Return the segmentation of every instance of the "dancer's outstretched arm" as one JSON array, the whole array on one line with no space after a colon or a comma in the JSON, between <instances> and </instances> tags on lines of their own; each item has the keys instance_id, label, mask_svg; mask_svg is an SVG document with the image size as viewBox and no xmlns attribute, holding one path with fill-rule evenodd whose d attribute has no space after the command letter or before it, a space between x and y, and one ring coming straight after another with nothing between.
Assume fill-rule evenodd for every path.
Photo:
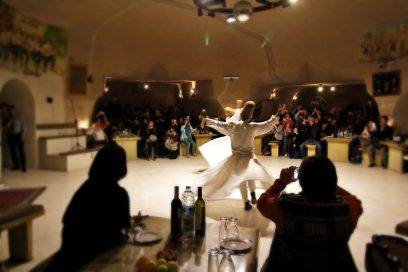
<instances>
[{"instance_id":1,"label":"dancer's outstretched arm","mask_svg":"<svg viewBox=\"0 0 408 272\"><path fill-rule=\"evenodd\" d=\"M229 129L227 129L231 126L228 123L212 119L208 118L206 118L205 121L207 126L211 127L212 128L225 135L229 135Z\"/></svg>"},{"instance_id":2,"label":"dancer's outstretched arm","mask_svg":"<svg viewBox=\"0 0 408 272\"><path fill-rule=\"evenodd\" d=\"M262 135L267 133L273 130L274 126L279 122L279 117L275 115L272 115L270 119L266 121L257 123L251 123L255 130L255 133L258 137L258 135Z\"/></svg>"}]
</instances>

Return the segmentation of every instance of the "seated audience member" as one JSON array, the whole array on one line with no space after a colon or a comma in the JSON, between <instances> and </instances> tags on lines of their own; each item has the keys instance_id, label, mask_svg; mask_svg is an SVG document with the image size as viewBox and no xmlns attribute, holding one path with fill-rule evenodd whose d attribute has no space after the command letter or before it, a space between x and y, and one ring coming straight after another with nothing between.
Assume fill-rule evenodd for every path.
<instances>
[{"instance_id":1,"label":"seated audience member","mask_svg":"<svg viewBox=\"0 0 408 272\"><path fill-rule=\"evenodd\" d=\"M355 264L348 245L349 239L357 225L358 220L362 212L361 202L357 198L338 186L335 165L326 157L306 157L299 168L299 181L302 191L298 194L281 194L288 184L294 181L293 175L296 167L292 167L281 170L280 176L275 182L258 200L258 208L262 215L276 223L276 229L269 255L262 269L264 272L273 271L357 271Z\"/></svg>"},{"instance_id":2,"label":"seated audience member","mask_svg":"<svg viewBox=\"0 0 408 272\"><path fill-rule=\"evenodd\" d=\"M146 137L145 142L145 153L147 157L148 160L155 160L157 155L157 143L158 139L156 135L156 131L154 122L150 120L147 124L146 129L146 134L145 132Z\"/></svg>"},{"instance_id":3,"label":"seated audience member","mask_svg":"<svg viewBox=\"0 0 408 272\"><path fill-rule=\"evenodd\" d=\"M283 144L284 134L282 122L281 121L275 126L273 131L275 140L279 142L279 155L282 155L283 153Z\"/></svg>"},{"instance_id":4,"label":"seated audience member","mask_svg":"<svg viewBox=\"0 0 408 272\"><path fill-rule=\"evenodd\" d=\"M168 153L168 158L172 159L176 159L178 157L179 153L179 138L177 133L173 127L170 127L168 131L166 132L165 143L165 148L167 149Z\"/></svg>"},{"instance_id":5,"label":"seated audience member","mask_svg":"<svg viewBox=\"0 0 408 272\"><path fill-rule=\"evenodd\" d=\"M293 130L294 122L289 113L285 113L283 116L282 124L284 133L284 153L285 155L289 155L289 153L290 145L293 134Z\"/></svg>"},{"instance_id":6,"label":"seated audience member","mask_svg":"<svg viewBox=\"0 0 408 272\"><path fill-rule=\"evenodd\" d=\"M180 139L186 146L187 153L187 157L191 156L189 155L196 156L196 146L195 142L193 138L193 129L190 123L190 122L189 118L185 118L184 121L184 122L180 129L181 133L181 135Z\"/></svg>"},{"instance_id":7,"label":"seated audience member","mask_svg":"<svg viewBox=\"0 0 408 272\"><path fill-rule=\"evenodd\" d=\"M320 157L322 147L321 147L319 131L313 117L310 118L306 120L304 120L302 134L302 142L300 145L300 151L303 157L307 156L306 146L310 144L312 144L316 146L316 152Z\"/></svg>"},{"instance_id":8,"label":"seated audience member","mask_svg":"<svg viewBox=\"0 0 408 272\"><path fill-rule=\"evenodd\" d=\"M387 168L388 164L388 150L387 146L381 144L381 141L391 141L393 138L393 129L392 127L388 125L388 117L386 116L381 116L380 119L380 125L378 131L377 129L376 137L373 137L370 146L368 146L368 152L370 159L370 166L374 166L375 164L375 156L376 150L380 150L381 154L381 164L383 168Z\"/></svg>"},{"instance_id":9,"label":"seated audience member","mask_svg":"<svg viewBox=\"0 0 408 272\"><path fill-rule=\"evenodd\" d=\"M102 146L110 142L110 140L108 136L108 132L109 122L104 112L99 112L96 116L95 122L93 124L88 130L87 133L88 137L90 138L88 144L91 147L95 147Z\"/></svg>"},{"instance_id":10,"label":"seated audience member","mask_svg":"<svg viewBox=\"0 0 408 272\"><path fill-rule=\"evenodd\" d=\"M207 126L205 124L205 119L209 117L207 113L206 109L202 109L202 110L198 118L198 123L199 125L198 130L200 134L208 134L209 132Z\"/></svg>"},{"instance_id":11,"label":"seated audience member","mask_svg":"<svg viewBox=\"0 0 408 272\"><path fill-rule=\"evenodd\" d=\"M61 272L66 271L77 271L85 264L104 251L125 241L123 231L129 229L130 223L129 197L127 191L117 183L127 174L126 155L125 151L115 143L111 143L102 148L97 154L90 168L88 178L77 191L72 198L67 208L63 217L62 243L61 247L54 257L47 271L53 272L57 271Z\"/></svg>"}]
</instances>

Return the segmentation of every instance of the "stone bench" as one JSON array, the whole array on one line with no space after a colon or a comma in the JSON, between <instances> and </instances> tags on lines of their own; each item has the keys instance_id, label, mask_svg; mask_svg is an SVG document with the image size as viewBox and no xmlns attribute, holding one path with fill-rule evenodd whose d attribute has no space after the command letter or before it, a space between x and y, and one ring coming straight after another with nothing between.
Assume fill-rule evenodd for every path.
<instances>
[{"instance_id":1,"label":"stone bench","mask_svg":"<svg viewBox=\"0 0 408 272\"><path fill-rule=\"evenodd\" d=\"M47 155L43 156L40 162L40 167L41 169L66 172L79 169L85 169L90 167L93 161L93 160L100 148L100 147L97 148L87 149L76 151L63 152L58 154L52 155Z\"/></svg>"},{"instance_id":2,"label":"stone bench","mask_svg":"<svg viewBox=\"0 0 408 272\"><path fill-rule=\"evenodd\" d=\"M278 141L271 141L267 144L271 146L271 156L274 157L279 157L280 152L279 147L280 142Z\"/></svg>"},{"instance_id":3,"label":"stone bench","mask_svg":"<svg viewBox=\"0 0 408 272\"><path fill-rule=\"evenodd\" d=\"M10 260L14 262L24 262L33 258L33 238L32 221L36 218L43 215L45 213L44 206L27 204L11 210L4 211L0 211L0 233L7 230L8 234L10 256Z\"/></svg>"}]
</instances>

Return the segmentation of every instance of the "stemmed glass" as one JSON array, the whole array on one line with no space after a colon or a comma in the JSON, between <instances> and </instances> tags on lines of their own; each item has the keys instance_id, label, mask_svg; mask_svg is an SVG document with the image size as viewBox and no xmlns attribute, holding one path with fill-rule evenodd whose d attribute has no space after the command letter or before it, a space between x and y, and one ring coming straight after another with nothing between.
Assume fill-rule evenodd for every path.
<instances>
[{"instance_id":1,"label":"stemmed glass","mask_svg":"<svg viewBox=\"0 0 408 272\"><path fill-rule=\"evenodd\" d=\"M227 235L227 239L231 240L235 240L239 239L239 234L238 219L233 217L228 219L226 234Z\"/></svg>"},{"instance_id":2,"label":"stemmed glass","mask_svg":"<svg viewBox=\"0 0 408 272\"><path fill-rule=\"evenodd\" d=\"M224 250L222 251L223 257L220 264L219 271L220 272L235 272L235 267L234 263L232 259L232 252L229 250Z\"/></svg>"},{"instance_id":3,"label":"stemmed glass","mask_svg":"<svg viewBox=\"0 0 408 272\"><path fill-rule=\"evenodd\" d=\"M219 241L221 242L227 238L227 218L225 217L220 217L219 220Z\"/></svg>"}]
</instances>

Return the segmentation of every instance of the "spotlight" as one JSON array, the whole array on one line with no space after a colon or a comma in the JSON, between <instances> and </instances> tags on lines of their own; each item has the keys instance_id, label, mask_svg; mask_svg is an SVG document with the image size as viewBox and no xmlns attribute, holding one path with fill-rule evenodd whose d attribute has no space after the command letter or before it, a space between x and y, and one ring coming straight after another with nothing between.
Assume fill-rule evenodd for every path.
<instances>
[{"instance_id":1,"label":"spotlight","mask_svg":"<svg viewBox=\"0 0 408 272\"><path fill-rule=\"evenodd\" d=\"M298 93L295 93L293 96L292 101L295 102L298 100Z\"/></svg>"},{"instance_id":2,"label":"spotlight","mask_svg":"<svg viewBox=\"0 0 408 272\"><path fill-rule=\"evenodd\" d=\"M231 24L236 22L237 20L235 16L233 15L228 15L226 19L226 22Z\"/></svg>"},{"instance_id":3,"label":"spotlight","mask_svg":"<svg viewBox=\"0 0 408 272\"><path fill-rule=\"evenodd\" d=\"M239 22L245 22L249 20L250 19L250 15L246 14L239 14L237 17L237 18Z\"/></svg>"},{"instance_id":4,"label":"spotlight","mask_svg":"<svg viewBox=\"0 0 408 272\"><path fill-rule=\"evenodd\" d=\"M324 89L323 85L319 85L318 89L317 87L318 92L323 92L324 90Z\"/></svg>"},{"instance_id":5,"label":"spotlight","mask_svg":"<svg viewBox=\"0 0 408 272\"><path fill-rule=\"evenodd\" d=\"M289 7L289 6L297 3L299 1L297 0L283 0L282 3L282 7L285 7L283 8Z\"/></svg>"},{"instance_id":6,"label":"spotlight","mask_svg":"<svg viewBox=\"0 0 408 272\"><path fill-rule=\"evenodd\" d=\"M145 83L144 82L143 87L146 91L147 90L150 88L149 84Z\"/></svg>"},{"instance_id":7,"label":"spotlight","mask_svg":"<svg viewBox=\"0 0 408 272\"><path fill-rule=\"evenodd\" d=\"M336 91L336 87L335 86L331 86L330 89L331 93L332 92Z\"/></svg>"},{"instance_id":8,"label":"spotlight","mask_svg":"<svg viewBox=\"0 0 408 272\"><path fill-rule=\"evenodd\" d=\"M107 86L104 87L104 91L106 94L109 90L109 87Z\"/></svg>"},{"instance_id":9,"label":"spotlight","mask_svg":"<svg viewBox=\"0 0 408 272\"><path fill-rule=\"evenodd\" d=\"M245 22L249 20L251 15L253 11L253 9L250 3L246 1L240 1L236 3L233 9L233 13L239 22Z\"/></svg>"}]
</instances>

